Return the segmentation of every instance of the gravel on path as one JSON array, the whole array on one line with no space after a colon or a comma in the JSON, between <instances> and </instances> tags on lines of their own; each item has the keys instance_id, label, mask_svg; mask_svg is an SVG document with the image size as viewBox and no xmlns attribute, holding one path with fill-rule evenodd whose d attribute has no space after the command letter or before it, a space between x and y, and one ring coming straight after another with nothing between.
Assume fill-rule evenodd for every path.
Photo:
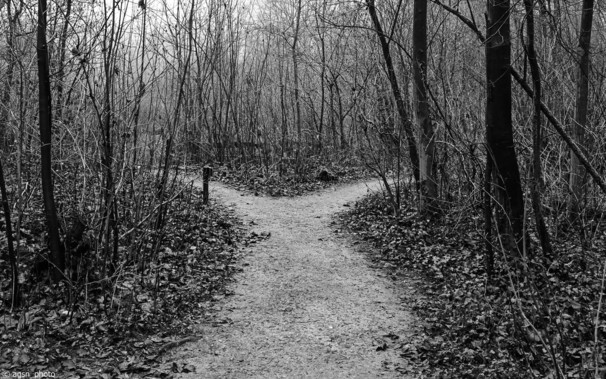
<instances>
[{"instance_id":1,"label":"gravel on path","mask_svg":"<svg viewBox=\"0 0 606 379\"><path fill-rule=\"evenodd\" d=\"M408 306L402 302L411 286L398 285L370 266L370 262L351 239L338 235L331 226L332 215L344 209L344 205L362 197L369 191L379 190L378 182L373 181L345 185L294 198L277 198L245 194L216 182L211 183L211 197L233 208L235 213L256 233L272 233L269 239L256 243L242 261L242 272L237 274L231 290L234 294L221 301L216 323L199 325L201 338L172 351L171 361L186 362L195 367L195 373L179 374L181 378L407 378L407 364L395 347L406 342L413 332L415 321ZM201 181L195 180L194 185L202 185Z\"/></svg>"}]
</instances>

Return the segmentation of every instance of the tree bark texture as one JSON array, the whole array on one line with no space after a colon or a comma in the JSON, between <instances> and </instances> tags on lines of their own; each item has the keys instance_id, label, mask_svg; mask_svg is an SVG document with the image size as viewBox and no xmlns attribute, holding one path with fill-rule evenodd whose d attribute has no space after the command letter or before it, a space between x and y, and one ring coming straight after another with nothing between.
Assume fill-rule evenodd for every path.
<instances>
[{"instance_id":1,"label":"tree bark texture","mask_svg":"<svg viewBox=\"0 0 606 379\"><path fill-rule=\"evenodd\" d=\"M11 299L12 307L20 306L20 298L21 300L19 285L16 253L14 247L11 216L3 168L2 166L2 162L0 159L0 199L2 204L2 208L6 225L6 233L8 249L8 258L11 270Z\"/></svg>"},{"instance_id":2,"label":"tree bark texture","mask_svg":"<svg viewBox=\"0 0 606 379\"><path fill-rule=\"evenodd\" d=\"M300 28L300 23L302 7L302 1L298 0L296 12L295 27L292 49L293 70L294 90L295 112L295 123L297 130L297 157L298 159L302 141L302 132L301 109L300 105L299 82L299 74L297 50Z\"/></svg>"},{"instance_id":3,"label":"tree bark texture","mask_svg":"<svg viewBox=\"0 0 606 379\"><path fill-rule=\"evenodd\" d=\"M66 6L64 23L63 24L59 40L59 66L57 74L57 113L58 120L62 118L63 108L63 100L64 88L65 72L66 50L68 31L69 26L73 0L67 0L65 6Z\"/></svg>"},{"instance_id":4,"label":"tree bark texture","mask_svg":"<svg viewBox=\"0 0 606 379\"><path fill-rule=\"evenodd\" d=\"M510 24L509 16L510 8L510 0L487 0L487 7L486 74L487 92L486 117L486 136L489 153L492 157L494 164L495 185L498 201L504 211L500 218L500 225L508 230L500 230L514 238L515 243L521 255L523 248L523 238L524 204L518 163L514 147L512 121L512 91L510 71L511 57Z\"/></svg>"},{"instance_id":5,"label":"tree bark texture","mask_svg":"<svg viewBox=\"0 0 606 379\"><path fill-rule=\"evenodd\" d=\"M533 102L533 150L532 155L533 167L533 179L531 185L531 199L537 232L544 255L552 258L553 252L551 245L550 238L542 213L541 196L542 179L541 164L541 101L542 91L541 75L535 47L535 38L534 7L533 0L524 0L526 13L527 29L527 36L526 51L531 72L534 91Z\"/></svg>"},{"instance_id":6,"label":"tree bark texture","mask_svg":"<svg viewBox=\"0 0 606 379\"><path fill-rule=\"evenodd\" d=\"M585 130L587 123L589 84L591 33L593 18L594 0L583 0L578 51L579 62L577 78L576 110L575 117L575 122L572 128L572 138L578 146L585 147ZM574 219L578 216L581 200L583 196L583 188L585 173L584 167L575 153L571 151L570 156L570 169L571 169L569 181L570 190L569 209L570 214Z\"/></svg>"},{"instance_id":7,"label":"tree bark texture","mask_svg":"<svg viewBox=\"0 0 606 379\"><path fill-rule=\"evenodd\" d=\"M438 193L438 189L434 166L435 149L434 126L431 120L430 115L429 103L427 93L427 14L428 4L427 0L414 0L414 7L413 30L413 69L415 89L415 102L416 116L419 129L420 142L419 147L419 165L421 204L422 209L432 212L436 210Z\"/></svg>"},{"instance_id":8,"label":"tree bark texture","mask_svg":"<svg viewBox=\"0 0 606 379\"><path fill-rule=\"evenodd\" d=\"M38 0L37 50L38 73L39 83L39 123L41 150L41 179L47 230L51 255L52 277L56 282L62 278L65 267L65 256L59 233L59 225L55 203L51 161L52 125L52 102L49 70L48 47L46 38L47 16L47 0Z\"/></svg>"}]
</instances>

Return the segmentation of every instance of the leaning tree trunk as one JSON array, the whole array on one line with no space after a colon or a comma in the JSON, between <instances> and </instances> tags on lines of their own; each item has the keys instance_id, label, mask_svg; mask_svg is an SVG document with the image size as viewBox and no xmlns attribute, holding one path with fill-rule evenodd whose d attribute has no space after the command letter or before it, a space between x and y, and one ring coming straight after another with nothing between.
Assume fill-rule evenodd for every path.
<instances>
[{"instance_id":1,"label":"leaning tree trunk","mask_svg":"<svg viewBox=\"0 0 606 379\"><path fill-rule=\"evenodd\" d=\"M510 10L510 0L487 0L486 74L487 84L486 122L486 135L488 150L494 162L495 187L497 191L497 199L504 212L499 218L502 233L506 238L508 250L513 251L517 250L521 254L523 250L523 226L524 204L519 169L514 147L512 121L512 91L510 71L511 55L510 26L509 14Z\"/></svg>"},{"instance_id":2,"label":"leaning tree trunk","mask_svg":"<svg viewBox=\"0 0 606 379\"><path fill-rule=\"evenodd\" d=\"M576 108L575 121L572 130L572 138L579 147L583 148L585 144L585 129L587 124L589 81L590 50L594 0L583 0L578 51L579 55L578 80L577 85ZM570 156L570 164L571 170L569 182L570 189L569 210L570 215L573 219L577 217L579 212L582 196L585 173L584 167L575 153L571 151Z\"/></svg>"},{"instance_id":3,"label":"leaning tree trunk","mask_svg":"<svg viewBox=\"0 0 606 379\"><path fill-rule=\"evenodd\" d=\"M62 278L65 267L65 256L59 233L59 225L55 203L51 161L52 123L52 104L49 69L48 48L46 37L47 17L47 0L38 0L37 50L39 88L39 121L41 152L41 178L47 230L51 255L52 275L53 280L57 281Z\"/></svg>"},{"instance_id":4,"label":"leaning tree trunk","mask_svg":"<svg viewBox=\"0 0 606 379\"><path fill-rule=\"evenodd\" d=\"M374 0L366 0L368 10L380 43L387 71L388 77L402 125L403 130L406 136L409 149L409 153L415 181L419 185L419 158L416 141L413 130L412 123L408 114L398 83L391 55L388 41L384 33L377 14Z\"/></svg>"}]
</instances>

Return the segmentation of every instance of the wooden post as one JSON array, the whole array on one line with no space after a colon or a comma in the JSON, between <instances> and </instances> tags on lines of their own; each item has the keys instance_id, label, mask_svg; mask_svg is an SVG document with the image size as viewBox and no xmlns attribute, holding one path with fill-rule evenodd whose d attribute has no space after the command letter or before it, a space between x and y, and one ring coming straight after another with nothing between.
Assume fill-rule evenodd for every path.
<instances>
[{"instance_id":1,"label":"wooden post","mask_svg":"<svg viewBox=\"0 0 606 379\"><path fill-rule=\"evenodd\" d=\"M203 169L203 204L208 204L209 196L209 183L210 177L212 174L212 168L207 166L206 165Z\"/></svg>"}]
</instances>

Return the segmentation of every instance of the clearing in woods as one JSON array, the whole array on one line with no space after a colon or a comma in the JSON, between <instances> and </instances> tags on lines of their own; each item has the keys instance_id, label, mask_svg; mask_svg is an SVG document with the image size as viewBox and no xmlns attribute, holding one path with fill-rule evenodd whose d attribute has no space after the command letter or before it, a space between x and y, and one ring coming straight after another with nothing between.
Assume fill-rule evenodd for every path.
<instances>
[{"instance_id":1,"label":"clearing in woods","mask_svg":"<svg viewBox=\"0 0 606 379\"><path fill-rule=\"evenodd\" d=\"M230 289L234 295L223 300L216 316L219 322L199 325L201 339L174 350L170 361L182 366L185 362L195 366L195 373L179 374L181 378L376 378L407 377L408 367L395 346L406 342L413 332L414 319L403 299L411 296L412 286L396 285L377 269L371 268L363 253L354 249L352 241L337 234L330 226L332 215L343 209L343 205L361 197L369 190L379 190L378 182L345 185L296 198L275 198L245 194L215 182L211 183L211 197L233 208L236 214L256 233L270 232L272 237L254 245L242 262L243 271L237 275ZM193 184L202 186L201 179Z\"/></svg>"}]
</instances>

